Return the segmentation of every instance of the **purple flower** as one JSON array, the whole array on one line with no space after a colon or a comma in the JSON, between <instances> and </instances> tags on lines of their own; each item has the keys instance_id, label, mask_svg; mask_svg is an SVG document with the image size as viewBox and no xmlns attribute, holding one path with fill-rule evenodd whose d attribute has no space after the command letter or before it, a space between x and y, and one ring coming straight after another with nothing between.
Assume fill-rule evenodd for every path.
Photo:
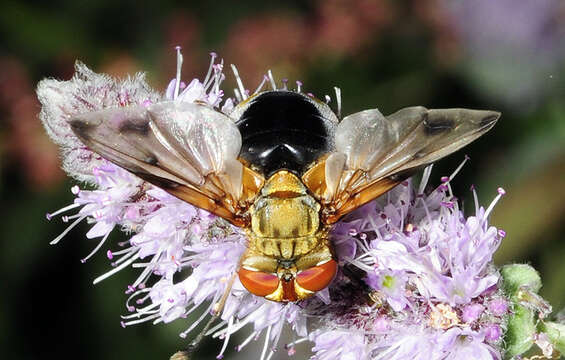
<instances>
[{"instance_id":1,"label":"purple flower","mask_svg":"<svg viewBox=\"0 0 565 360\"><path fill-rule=\"evenodd\" d=\"M473 303L463 307L461 319L466 323L471 323L477 320L483 312L484 310L484 306L478 303Z\"/></svg>"},{"instance_id":2,"label":"purple flower","mask_svg":"<svg viewBox=\"0 0 565 360\"><path fill-rule=\"evenodd\" d=\"M496 316L501 316L505 315L508 311L508 302L506 299L502 298L496 298L491 300L488 304L488 308L491 313L492 314Z\"/></svg>"},{"instance_id":3,"label":"purple flower","mask_svg":"<svg viewBox=\"0 0 565 360\"><path fill-rule=\"evenodd\" d=\"M407 281L417 288L421 295L431 300L446 302L452 305L468 303L499 281L499 276L495 269L489 267L494 252L500 243L501 238L497 233L497 228L487 226L487 218L492 208L485 210L477 205L477 215L466 219L447 188L439 187L429 195L417 194L410 184L399 186L389 193L389 203L382 205L378 203L374 211L365 215L360 231L369 231L376 235L366 246L366 250L353 262L367 272L398 271L406 272ZM503 195L499 194L494 203ZM443 206L450 202L453 206Z\"/></svg>"},{"instance_id":4,"label":"purple flower","mask_svg":"<svg viewBox=\"0 0 565 360\"><path fill-rule=\"evenodd\" d=\"M438 345L443 349L445 356L443 359L478 359L501 359L499 352L494 348L486 343L485 342L485 336L477 332L468 329L452 328L439 336L437 340Z\"/></svg>"},{"instance_id":5,"label":"purple flower","mask_svg":"<svg viewBox=\"0 0 565 360\"><path fill-rule=\"evenodd\" d=\"M485 339L488 341L492 342L496 341L500 339L502 335L502 330L499 324L493 324L491 325L486 327L484 331L485 331Z\"/></svg>"},{"instance_id":6,"label":"purple flower","mask_svg":"<svg viewBox=\"0 0 565 360\"><path fill-rule=\"evenodd\" d=\"M116 80L104 74L96 74L78 61L75 65L75 74L70 81L59 81L52 79L47 79L40 82L37 89L38 98L42 105L40 117L48 134L54 142L60 146L63 163L63 169L71 176L80 181L96 184L95 169L103 167L105 162L101 157L87 149L73 133L66 120L73 115L99 110L109 107L122 106L133 104L140 104L147 101L156 102L161 98L160 94L149 87L145 81L145 74L139 74L121 81Z\"/></svg>"},{"instance_id":7,"label":"purple flower","mask_svg":"<svg viewBox=\"0 0 565 360\"><path fill-rule=\"evenodd\" d=\"M435 332L427 330L426 328L416 325L408 325L395 328L385 336L377 340L372 350L373 356L372 358L376 360L389 359L397 360L406 359L424 360L425 359L440 359L442 355L441 349L436 345Z\"/></svg>"},{"instance_id":8,"label":"purple flower","mask_svg":"<svg viewBox=\"0 0 565 360\"><path fill-rule=\"evenodd\" d=\"M344 313L343 306L332 303L324 316L330 333L334 327L364 330L367 335L363 348L371 359L421 359L468 358L499 359L503 351L493 344L496 329L504 328L505 318L483 316L485 309L497 299L504 299L498 286L501 277L492 265L492 257L502 238L497 229L488 225L488 217L496 203L505 194L502 189L486 210L476 203L476 215L465 218L451 190L450 184L459 168L430 194L423 194L431 169L426 170L421 184L416 188L408 181L391 190L387 195L349 215L337 227L334 236L343 248L348 243L355 244L356 254L349 262L367 273L364 281L372 290L370 296L374 303L368 310L355 304L355 300L344 301L355 309Z\"/></svg>"},{"instance_id":9,"label":"purple flower","mask_svg":"<svg viewBox=\"0 0 565 360\"><path fill-rule=\"evenodd\" d=\"M406 294L406 289L407 275L401 271L394 271L384 270L377 273L373 272L369 272L365 280L369 286L376 290L378 290L384 294L388 303L394 311L401 311L405 306L409 304Z\"/></svg>"},{"instance_id":10,"label":"purple flower","mask_svg":"<svg viewBox=\"0 0 565 360\"><path fill-rule=\"evenodd\" d=\"M38 95L43 105L41 118L49 133L63 150L64 168L71 176L95 186L94 191L73 187L74 203L52 214L48 218L74 210L75 214L63 216L63 221L74 221L53 243L58 242L69 230L85 219L91 226L86 238L102 238L85 260L105 245L111 231L117 227L129 234L129 240L109 247L106 252L113 268L95 279L96 284L128 266L139 272L127 289L126 313L120 323L125 327L144 322L169 323L186 317L199 309L205 309L179 336L186 337L210 314L220 312L218 321L206 334L224 340L218 356L223 356L233 334L247 333L236 349L241 350L251 341L262 340L261 360L271 358L278 346L283 329L289 327L297 340L286 345L290 355L299 342L312 341L313 359L444 359L467 358L499 359L503 351L500 340L507 321L508 299L500 288L500 275L492 263L493 255L505 233L489 225L488 218L503 190L486 209L479 206L475 192L475 216L465 217L449 185L459 168L431 193L424 193L431 171L427 168L418 187L408 179L383 196L348 215L336 225L330 237L341 267L330 287L299 303L278 303L250 294L235 276L248 241L245 232L222 219L186 203L101 158L82 145L69 128L66 119L79 113L132 104L146 105L164 100L203 103L229 114L237 103L250 95L233 67L238 87L234 99L225 99L220 86L224 78L222 61L212 54L209 70L204 80L181 81L182 56L178 50L178 71L163 95L150 89L140 75L122 82L96 73L77 63L77 74L69 81L43 80L38 87ZM267 83L276 88L270 71L257 90Z\"/></svg>"},{"instance_id":11,"label":"purple flower","mask_svg":"<svg viewBox=\"0 0 565 360\"><path fill-rule=\"evenodd\" d=\"M76 196L74 203L53 213L47 214L48 219L75 208L80 208L79 213L69 216L63 216L62 221L74 220L68 228L59 236L50 242L54 245L59 241L74 227L80 222L87 218L91 219L94 224L85 236L90 239L102 237L99 243L91 253L81 260L84 262L100 249L116 225L121 224L126 228L131 229L136 226L137 217L128 216L137 207L128 201L139 192L141 181L126 171L104 161L99 163L100 166L93 169L93 179L98 186L98 190L82 190L77 186L73 186L72 191Z\"/></svg>"},{"instance_id":12,"label":"purple flower","mask_svg":"<svg viewBox=\"0 0 565 360\"><path fill-rule=\"evenodd\" d=\"M316 355L312 359L321 360L346 360L363 359L367 357L367 346L365 343L365 337L363 333L338 330L332 330L325 332L313 332L310 336L311 341L315 344L312 350Z\"/></svg>"}]
</instances>

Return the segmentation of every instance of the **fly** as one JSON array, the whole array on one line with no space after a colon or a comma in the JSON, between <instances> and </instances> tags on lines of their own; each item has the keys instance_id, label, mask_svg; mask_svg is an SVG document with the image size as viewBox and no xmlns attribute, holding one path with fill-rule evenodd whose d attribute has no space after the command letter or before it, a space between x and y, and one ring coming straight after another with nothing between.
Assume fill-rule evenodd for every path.
<instances>
[{"instance_id":1,"label":"fly","mask_svg":"<svg viewBox=\"0 0 565 360\"><path fill-rule=\"evenodd\" d=\"M306 299L329 285L335 276L338 266L329 236L333 226L341 217L386 192L423 167L458 150L491 129L500 116L499 112L463 109L428 109L419 106L405 108L385 117L376 109L362 111L339 119L327 104L300 92L273 90L256 94L242 102L228 115L207 105L173 101L161 102L146 107L141 105L107 109L77 116L69 121L73 131L91 149L110 161L187 202L221 217L244 230L248 239L248 246L240 261L238 273L240 281L251 293L274 301L291 302Z\"/></svg>"}]
</instances>

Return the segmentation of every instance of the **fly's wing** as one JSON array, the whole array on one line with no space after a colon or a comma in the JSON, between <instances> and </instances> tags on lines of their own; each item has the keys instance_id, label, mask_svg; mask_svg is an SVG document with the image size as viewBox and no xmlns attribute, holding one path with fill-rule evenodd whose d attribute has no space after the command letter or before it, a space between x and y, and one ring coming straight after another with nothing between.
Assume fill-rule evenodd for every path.
<instances>
[{"instance_id":1,"label":"fly's wing","mask_svg":"<svg viewBox=\"0 0 565 360\"><path fill-rule=\"evenodd\" d=\"M86 146L110 161L185 201L222 217L238 226L247 226L245 213L264 181L261 175L244 166L237 160L242 142L240 133L233 121L223 114L204 105L178 102L161 102L148 107L140 106L132 106L120 108L111 108L78 116L70 120L71 128Z\"/></svg>"},{"instance_id":2,"label":"fly's wing","mask_svg":"<svg viewBox=\"0 0 565 360\"><path fill-rule=\"evenodd\" d=\"M441 158L446 156L468 144L492 128L499 117L501 113L490 111L459 109L427 109L423 107L409 107L385 117L376 109L364 111L345 117L336 129L335 138L336 151L317 163L303 175L303 181L322 203L324 208L322 217L325 223L333 223L345 214L381 195L408 177L416 170Z\"/></svg>"}]
</instances>

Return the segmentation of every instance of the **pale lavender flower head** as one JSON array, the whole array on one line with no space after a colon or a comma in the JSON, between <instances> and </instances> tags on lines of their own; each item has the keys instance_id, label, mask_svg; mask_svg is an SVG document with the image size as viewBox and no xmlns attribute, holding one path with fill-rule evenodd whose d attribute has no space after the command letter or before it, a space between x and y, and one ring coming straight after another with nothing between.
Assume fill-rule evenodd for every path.
<instances>
[{"instance_id":1,"label":"pale lavender flower head","mask_svg":"<svg viewBox=\"0 0 565 360\"><path fill-rule=\"evenodd\" d=\"M411 181L406 181L376 201L347 216L339 226L340 232L334 232L335 241L342 244L353 243L356 255L350 257L350 265L362 270L367 274L364 281L374 305L360 304L358 298L340 299L356 310L344 310L344 305L332 304L326 308L323 322L330 333L334 329L348 329L352 337L358 331L365 331L365 341L358 347L372 359L417 359L472 358L460 354L482 359L500 359L503 353L497 342L496 330L504 328L506 318L485 313L485 309L492 303L504 298L500 287L501 277L492 263L492 256L505 234L488 225L488 217L496 203L504 194L503 189L486 210L479 206L475 192L476 215L466 218L452 192L450 183L463 164L451 176L442 178L442 184L430 193L424 193L431 169L427 169L419 186L414 188ZM325 353L338 350L327 348L333 343L325 343ZM313 338L325 333L318 329Z\"/></svg>"},{"instance_id":2,"label":"pale lavender flower head","mask_svg":"<svg viewBox=\"0 0 565 360\"><path fill-rule=\"evenodd\" d=\"M80 181L95 183L94 169L103 165L104 161L100 156L88 150L73 133L67 121L73 115L100 110L110 107L156 102L161 99L161 95L146 83L144 74L139 74L119 81L107 75L95 73L80 62L76 62L75 67L75 73L72 79L68 81L61 81L49 79L40 82L37 89L38 98L42 105L40 117L47 132L53 141L61 147L63 168L69 175Z\"/></svg>"},{"instance_id":3,"label":"pale lavender flower head","mask_svg":"<svg viewBox=\"0 0 565 360\"><path fill-rule=\"evenodd\" d=\"M122 316L121 325L125 327L145 322L158 323L182 322L197 309L205 308L179 335L186 338L211 313L220 312L218 322L204 333L224 340L217 357L222 358L233 334L245 332L247 336L236 347L240 352L252 341L263 341L260 359L270 359L278 347L283 328L288 327L297 340L285 345L290 356L294 353L296 343L311 342L312 359L452 359L467 358L500 359L504 351L502 337L507 325L510 300L502 290L500 273L492 263L492 256L505 234L488 224L489 215L504 192L501 188L497 197L486 209L480 206L475 191L475 215L466 218L449 185L463 165L431 192L425 192L432 168L426 169L418 186L408 179L383 196L351 213L337 223L330 236L340 268L331 285L311 298L297 303L272 302L249 293L234 275L247 245L246 233L222 219L182 201L100 157L84 146L68 127L67 119L85 112L135 104L147 106L160 101L192 102L204 103L228 115L249 94L233 67L238 87L234 99L225 99L220 86L225 77L222 63L214 53L205 80L182 81L180 71L182 56L177 48L179 64L176 76L163 95L149 88L141 75L122 81L98 74L77 63L75 76L69 81L43 80L38 87L38 96L43 106L40 116L49 134L63 149L63 168L73 177L96 187L92 191L73 186L74 203L52 214L48 218L73 210L78 213L63 216L63 221L75 220L53 243L57 242L72 228L86 218L91 226L86 237L102 239L86 260L104 246L112 269L96 278L95 284L129 266L139 271L126 290L128 314ZM108 244L107 239L116 227L130 235L125 243ZM268 83L277 88L270 71L257 90ZM298 82L296 92L301 92L302 83Z\"/></svg>"}]
</instances>

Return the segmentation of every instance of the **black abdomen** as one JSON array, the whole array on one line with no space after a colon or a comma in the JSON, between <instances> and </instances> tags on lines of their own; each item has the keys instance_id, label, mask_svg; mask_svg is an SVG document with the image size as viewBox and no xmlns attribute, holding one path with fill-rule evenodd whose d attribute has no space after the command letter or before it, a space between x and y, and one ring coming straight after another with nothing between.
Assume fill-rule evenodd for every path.
<instances>
[{"instance_id":1,"label":"black abdomen","mask_svg":"<svg viewBox=\"0 0 565 360\"><path fill-rule=\"evenodd\" d=\"M240 156L260 170L267 178L279 169L286 169L300 175L306 170L307 166L324 154L330 151L333 146L332 140L333 136L330 120L323 117L318 109L309 98L301 94L288 91L271 91L259 95L254 98L236 123L242 136L243 143Z\"/></svg>"}]
</instances>

